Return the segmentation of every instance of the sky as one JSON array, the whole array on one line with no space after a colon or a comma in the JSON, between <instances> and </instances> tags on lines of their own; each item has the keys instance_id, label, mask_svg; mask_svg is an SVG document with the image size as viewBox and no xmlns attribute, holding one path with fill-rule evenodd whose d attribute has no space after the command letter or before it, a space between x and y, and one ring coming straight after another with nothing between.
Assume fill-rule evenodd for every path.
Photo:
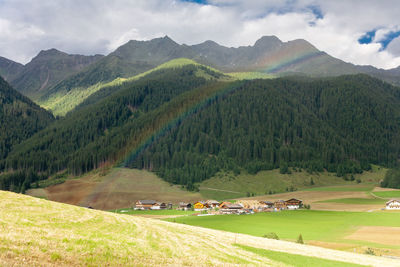
<instances>
[{"instance_id":1,"label":"sky","mask_svg":"<svg viewBox=\"0 0 400 267\"><path fill-rule=\"evenodd\" d=\"M69 53L89 55L98 54L108 54L129 40L147 40L167 35L180 44L197 44L211 39L222 45L233 47L253 45L255 41L265 35L274 35L283 41L298 39L305 39L319 49L347 62L362 65L372 65L379 68L389 69L400 65L400 1L395 0L214 0L46 0L0 0L0 55L24 64L28 62L42 50L53 48Z\"/></svg>"}]
</instances>

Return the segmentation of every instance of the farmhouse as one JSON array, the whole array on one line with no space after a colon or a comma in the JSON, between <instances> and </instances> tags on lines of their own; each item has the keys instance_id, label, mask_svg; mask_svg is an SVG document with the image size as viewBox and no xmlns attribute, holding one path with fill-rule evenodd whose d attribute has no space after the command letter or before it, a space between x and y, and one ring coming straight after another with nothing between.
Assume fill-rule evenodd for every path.
<instances>
[{"instance_id":1,"label":"farmhouse","mask_svg":"<svg viewBox=\"0 0 400 267\"><path fill-rule=\"evenodd\" d=\"M137 201L136 201L135 205L135 209L144 210L148 210L152 209L152 207L156 204L158 203L154 200L139 200Z\"/></svg>"},{"instance_id":2,"label":"farmhouse","mask_svg":"<svg viewBox=\"0 0 400 267\"><path fill-rule=\"evenodd\" d=\"M400 200L394 199L391 200L386 203L386 209L389 210L400 210Z\"/></svg>"},{"instance_id":3,"label":"farmhouse","mask_svg":"<svg viewBox=\"0 0 400 267\"><path fill-rule=\"evenodd\" d=\"M269 209L274 207L274 203L269 201L260 201L260 202L264 208L265 208Z\"/></svg>"},{"instance_id":4,"label":"farmhouse","mask_svg":"<svg viewBox=\"0 0 400 267\"><path fill-rule=\"evenodd\" d=\"M264 210L265 205L261 201L255 200L240 200L235 203L243 206L244 209L247 209L255 211L260 211Z\"/></svg>"},{"instance_id":5,"label":"farmhouse","mask_svg":"<svg viewBox=\"0 0 400 267\"><path fill-rule=\"evenodd\" d=\"M162 203L158 202L154 204L150 209L155 210L162 210L167 209L167 205L166 203Z\"/></svg>"},{"instance_id":6,"label":"farmhouse","mask_svg":"<svg viewBox=\"0 0 400 267\"><path fill-rule=\"evenodd\" d=\"M286 208L291 210L298 209L302 207L302 201L294 198L290 199L285 201Z\"/></svg>"},{"instance_id":7,"label":"farmhouse","mask_svg":"<svg viewBox=\"0 0 400 267\"><path fill-rule=\"evenodd\" d=\"M177 209L180 210L189 210L193 207L192 206L190 203L180 202Z\"/></svg>"},{"instance_id":8,"label":"farmhouse","mask_svg":"<svg viewBox=\"0 0 400 267\"><path fill-rule=\"evenodd\" d=\"M195 203L194 204L193 206L195 211L200 211L205 210L209 207L206 202L203 201L199 201Z\"/></svg>"},{"instance_id":9,"label":"farmhouse","mask_svg":"<svg viewBox=\"0 0 400 267\"><path fill-rule=\"evenodd\" d=\"M218 208L220 204L218 201L214 200L207 200L206 203L210 208Z\"/></svg>"},{"instance_id":10,"label":"farmhouse","mask_svg":"<svg viewBox=\"0 0 400 267\"><path fill-rule=\"evenodd\" d=\"M243 206L240 204L233 204L229 202L224 202L219 206L220 208L220 212L223 214L228 214L239 213L243 210Z\"/></svg>"},{"instance_id":11,"label":"farmhouse","mask_svg":"<svg viewBox=\"0 0 400 267\"><path fill-rule=\"evenodd\" d=\"M275 209L280 210L285 209L287 208L286 203L284 200L278 200L274 202L274 205Z\"/></svg>"}]
</instances>

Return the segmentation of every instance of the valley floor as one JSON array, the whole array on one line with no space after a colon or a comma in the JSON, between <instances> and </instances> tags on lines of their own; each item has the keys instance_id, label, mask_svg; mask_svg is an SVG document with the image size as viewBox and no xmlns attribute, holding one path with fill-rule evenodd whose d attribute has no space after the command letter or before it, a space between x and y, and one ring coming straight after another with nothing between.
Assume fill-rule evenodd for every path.
<instances>
[{"instance_id":1,"label":"valley floor","mask_svg":"<svg viewBox=\"0 0 400 267\"><path fill-rule=\"evenodd\" d=\"M37 266L76 266L121 265L150 266L154 265L173 266L246 265L287 266L288 255L298 263L290 266L306 266L304 262L314 262L313 266L359 266L350 263L372 266L400 266L400 260L352 253L276 240L197 227L83 208L13 193L0 191L0 261L0 265ZM266 250L256 250L252 248L260 248Z\"/></svg>"}]
</instances>

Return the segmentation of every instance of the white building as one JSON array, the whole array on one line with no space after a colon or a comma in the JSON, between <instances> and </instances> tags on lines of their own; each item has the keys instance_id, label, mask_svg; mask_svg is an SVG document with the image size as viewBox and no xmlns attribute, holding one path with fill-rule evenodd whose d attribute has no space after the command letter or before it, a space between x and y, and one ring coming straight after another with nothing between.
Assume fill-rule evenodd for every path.
<instances>
[{"instance_id":1,"label":"white building","mask_svg":"<svg viewBox=\"0 0 400 267\"><path fill-rule=\"evenodd\" d=\"M386 209L389 210L400 210L400 200L391 200L387 202L386 205Z\"/></svg>"}]
</instances>

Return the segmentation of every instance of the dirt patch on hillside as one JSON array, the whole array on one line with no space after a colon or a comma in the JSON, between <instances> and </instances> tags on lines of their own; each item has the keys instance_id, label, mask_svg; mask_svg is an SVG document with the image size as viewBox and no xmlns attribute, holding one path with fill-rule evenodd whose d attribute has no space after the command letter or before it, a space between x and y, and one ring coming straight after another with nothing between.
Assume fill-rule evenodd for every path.
<instances>
[{"instance_id":1,"label":"dirt patch on hillside","mask_svg":"<svg viewBox=\"0 0 400 267\"><path fill-rule=\"evenodd\" d=\"M46 188L48 199L54 201L75 205L79 205L87 195L89 191L90 193L97 184L89 179L78 179L76 180L68 180L62 184L51 186Z\"/></svg>"},{"instance_id":2,"label":"dirt patch on hillside","mask_svg":"<svg viewBox=\"0 0 400 267\"><path fill-rule=\"evenodd\" d=\"M376 243L387 245L391 245L400 246L400 227L395 227L373 226L363 226L350 235L347 236L346 239L366 241Z\"/></svg>"},{"instance_id":3,"label":"dirt patch on hillside","mask_svg":"<svg viewBox=\"0 0 400 267\"><path fill-rule=\"evenodd\" d=\"M49 200L82 206L90 206L96 209L109 210L132 207L136 200L143 199L149 199L176 204L182 201L189 202L197 201L202 199L201 194L189 192L175 185L171 185L159 178L154 174L149 172L137 170L121 168L116 168L103 177L98 174L91 174L79 179L67 180L65 183L52 186L46 188L46 195Z\"/></svg>"}]
</instances>

